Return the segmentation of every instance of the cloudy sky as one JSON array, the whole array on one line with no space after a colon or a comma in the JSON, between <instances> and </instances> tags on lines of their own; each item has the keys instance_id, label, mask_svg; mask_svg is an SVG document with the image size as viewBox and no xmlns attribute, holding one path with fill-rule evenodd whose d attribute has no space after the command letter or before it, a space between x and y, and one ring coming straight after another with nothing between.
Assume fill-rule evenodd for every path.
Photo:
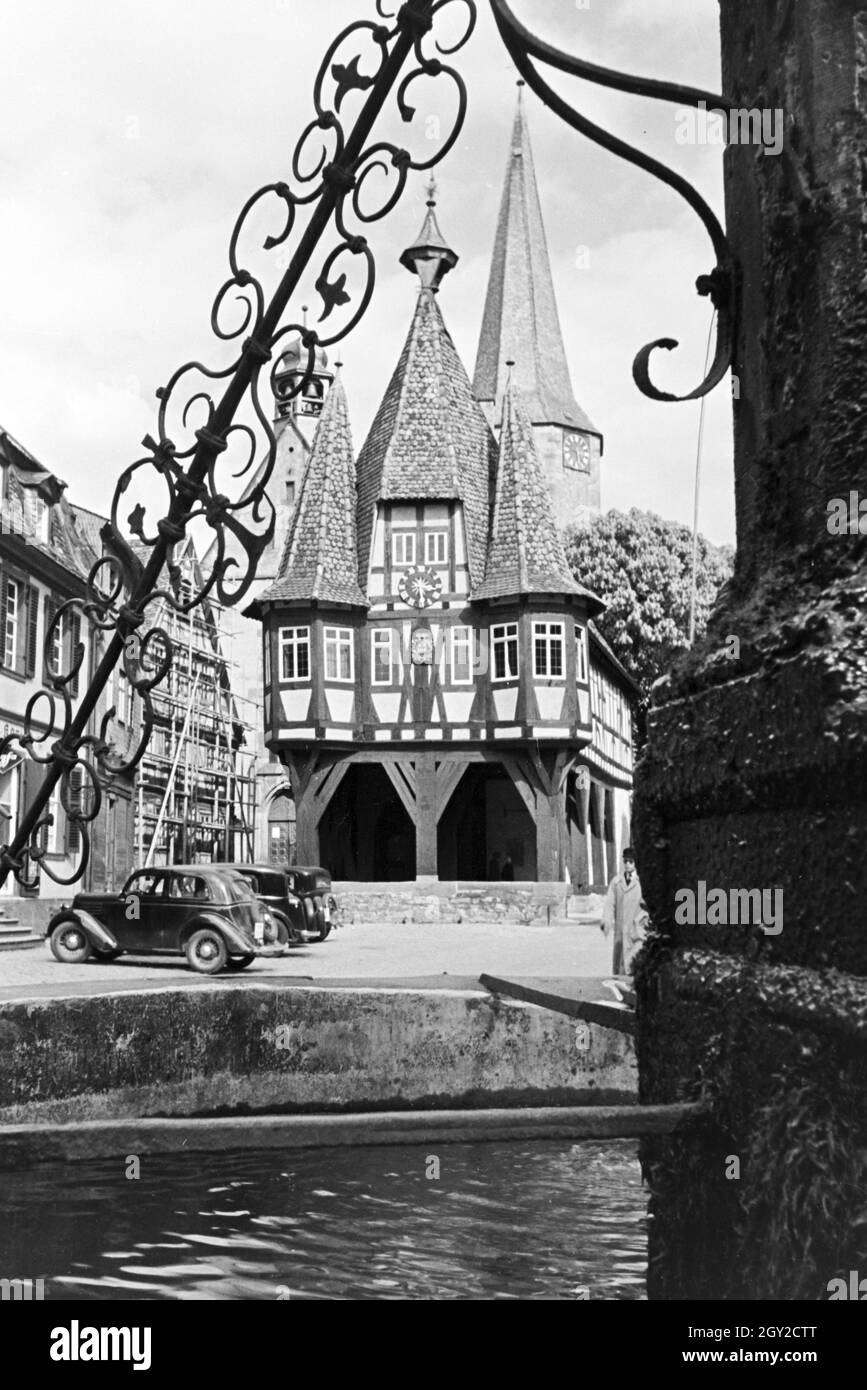
<instances>
[{"instance_id":1,"label":"cloudy sky","mask_svg":"<svg viewBox=\"0 0 867 1390\"><path fill-rule=\"evenodd\" d=\"M155 427L154 389L190 356L216 360L208 322L214 294L227 275L226 246L235 217L249 194L263 183L291 178L291 152L311 113L312 79L329 42L352 19L376 17L374 0L38 0L15 7L3 6L4 81L0 90L0 422L67 483L72 500L105 511L117 472L140 455L140 440ZM680 339L680 352L660 357L655 376L667 389L690 390L701 378L711 311L694 292L695 277L712 269L713 253L702 227L678 197L653 179L582 140L528 94L528 109L560 308L577 397L605 437L603 506L641 506L690 523L699 406L651 404L638 394L630 367L637 348L661 335ZM515 74L482 0L477 34L455 60L469 84L470 104L463 136L438 172L440 225L462 260L441 291L442 309L468 370L472 371L515 101ZM718 0L514 0L515 11L533 30L597 63L716 89L719 85ZM416 291L397 257L418 231L424 209L423 176L414 175L398 208L367 231L377 260L377 292L367 317L342 348L356 444L361 442L401 349ZM677 109L562 79L554 83L592 118L680 170L722 211L722 151L677 143ZM714 542L732 541L734 532L729 388L722 385L707 406L701 528ZM420 96L411 149L423 149L430 116L448 117L448 90L441 79Z\"/></svg>"}]
</instances>

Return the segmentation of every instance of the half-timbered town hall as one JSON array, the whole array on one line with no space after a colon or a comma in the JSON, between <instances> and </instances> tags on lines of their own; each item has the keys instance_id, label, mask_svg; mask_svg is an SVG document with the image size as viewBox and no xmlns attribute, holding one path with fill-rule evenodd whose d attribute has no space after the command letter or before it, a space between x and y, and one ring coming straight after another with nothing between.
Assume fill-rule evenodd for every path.
<instances>
[{"instance_id":1,"label":"half-timbered town hall","mask_svg":"<svg viewBox=\"0 0 867 1390\"><path fill-rule=\"evenodd\" d=\"M298 862L324 862L338 879L375 880L515 878L519 880L570 880L577 889L600 887L610 878L627 834L632 768L632 682L592 624L603 606L570 573L560 529L598 509L602 437L575 400L558 316L525 114L518 104L473 382L450 338L443 311L458 258L440 231L432 192L420 237L400 259L419 284L416 306L399 360L366 440L356 458L344 385L322 369L315 386L325 399L290 521L277 577L248 610L263 624L266 744L287 768L295 802Z\"/></svg>"}]
</instances>

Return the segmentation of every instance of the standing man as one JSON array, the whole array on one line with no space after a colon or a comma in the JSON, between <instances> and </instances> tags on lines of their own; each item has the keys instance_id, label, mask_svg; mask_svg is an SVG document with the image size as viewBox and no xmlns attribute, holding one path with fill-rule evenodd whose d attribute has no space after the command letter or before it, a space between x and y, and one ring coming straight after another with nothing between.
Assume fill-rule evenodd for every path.
<instances>
[{"instance_id":1,"label":"standing man","mask_svg":"<svg viewBox=\"0 0 867 1390\"><path fill-rule=\"evenodd\" d=\"M620 976L629 974L632 962L644 938L647 915L642 903L642 891L636 870L634 853L630 847L623 851L623 872L612 880L606 898L603 911L602 929L606 937L613 931L614 935L613 951L613 974Z\"/></svg>"}]
</instances>

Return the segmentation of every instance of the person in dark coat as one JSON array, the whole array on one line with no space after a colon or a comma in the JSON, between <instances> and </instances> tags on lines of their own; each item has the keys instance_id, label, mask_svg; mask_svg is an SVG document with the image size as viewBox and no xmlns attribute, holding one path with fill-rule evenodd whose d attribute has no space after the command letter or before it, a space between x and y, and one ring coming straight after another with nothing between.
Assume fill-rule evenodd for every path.
<instances>
[{"instance_id":1,"label":"person in dark coat","mask_svg":"<svg viewBox=\"0 0 867 1390\"><path fill-rule=\"evenodd\" d=\"M507 854L502 866L500 877L505 881L514 881L514 867L510 856Z\"/></svg>"}]
</instances>

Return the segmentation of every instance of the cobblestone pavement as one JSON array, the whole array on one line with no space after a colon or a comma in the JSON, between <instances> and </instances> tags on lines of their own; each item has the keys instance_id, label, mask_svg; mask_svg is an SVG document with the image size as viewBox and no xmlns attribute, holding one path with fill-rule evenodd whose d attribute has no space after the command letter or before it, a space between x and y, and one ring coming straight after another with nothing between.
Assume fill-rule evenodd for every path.
<instances>
[{"instance_id":1,"label":"cobblestone pavement","mask_svg":"<svg viewBox=\"0 0 867 1390\"><path fill-rule=\"evenodd\" d=\"M611 972L611 948L598 927L572 923L526 926L514 924L437 924L357 924L339 929L324 943L307 944L282 958L257 960L243 975L219 976L234 983L298 979L307 983L337 981L396 983L410 981L467 987L483 972L512 978L571 979L604 977ZM0 1000L34 994L93 992L107 986L125 989L148 983L198 983L205 979L190 972L182 957L125 957L112 964L91 961L79 966L56 963L46 944L33 949L0 951Z\"/></svg>"}]
</instances>

